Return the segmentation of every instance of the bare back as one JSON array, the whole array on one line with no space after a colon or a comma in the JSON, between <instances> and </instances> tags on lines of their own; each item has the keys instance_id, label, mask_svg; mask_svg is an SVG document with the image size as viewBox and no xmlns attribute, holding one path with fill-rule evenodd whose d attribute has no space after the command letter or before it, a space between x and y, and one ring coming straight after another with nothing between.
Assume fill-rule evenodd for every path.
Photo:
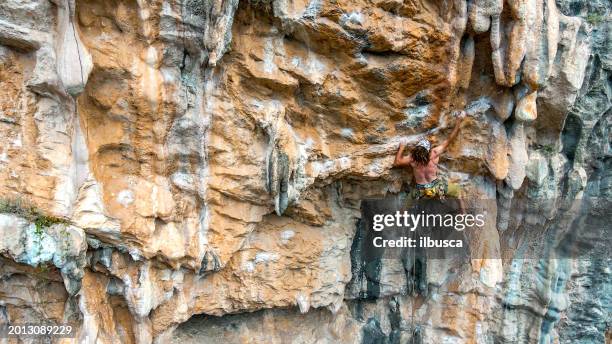
<instances>
[{"instance_id":1,"label":"bare back","mask_svg":"<svg viewBox=\"0 0 612 344\"><path fill-rule=\"evenodd\" d=\"M453 141L458 134L461 124L466 116L465 111L460 111L457 115L457 121L449 137L437 146L430 150L428 158L429 160L426 165L418 165L412 156L404 157L403 154L405 147L405 143L400 143L399 148L396 153L395 159L393 165L395 167L406 167L410 166L412 168L415 181L418 184L427 184L437 179L438 165L440 156L446 149L451 141ZM426 142L419 147L429 148L430 142L426 140L421 140ZM425 159L419 157L420 161ZM419 146L420 142L416 145Z\"/></svg>"},{"instance_id":2,"label":"bare back","mask_svg":"<svg viewBox=\"0 0 612 344\"><path fill-rule=\"evenodd\" d=\"M427 165L420 165L413 161L409 162L412 168L415 181L418 184L426 184L434 181L437 177L439 157L439 153L435 149L430 152L430 157L429 161Z\"/></svg>"}]
</instances>

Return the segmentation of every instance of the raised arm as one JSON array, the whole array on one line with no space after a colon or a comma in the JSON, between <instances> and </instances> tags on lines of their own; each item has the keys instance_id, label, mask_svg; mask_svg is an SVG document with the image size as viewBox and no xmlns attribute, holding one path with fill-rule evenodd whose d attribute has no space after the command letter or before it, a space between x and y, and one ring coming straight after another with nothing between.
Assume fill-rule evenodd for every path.
<instances>
[{"instance_id":1,"label":"raised arm","mask_svg":"<svg viewBox=\"0 0 612 344\"><path fill-rule=\"evenodd\" d=\"M405 157L403 154L405 149L405 145L404 143L400 143L399 148L396 154L395 160L393 164L394 167L402 167L409 166L412 160L410 156L410 155Z\"/></svg>"},{"instance_id":2,"label":"raised arm","mask_svg":"<svg viewBox=\"0 0 612 344\"><path fill-rule=\"evenodd\" d=\"M446 140L441 143L441 144L437 146L432 149L432 152L434 156L440 156L447 148L450 143L451 142L457 137L461 125L466 116L466 115L465 111L461 111L458 116L456 123L451 133Z\"/></svg>"}]
</instances>

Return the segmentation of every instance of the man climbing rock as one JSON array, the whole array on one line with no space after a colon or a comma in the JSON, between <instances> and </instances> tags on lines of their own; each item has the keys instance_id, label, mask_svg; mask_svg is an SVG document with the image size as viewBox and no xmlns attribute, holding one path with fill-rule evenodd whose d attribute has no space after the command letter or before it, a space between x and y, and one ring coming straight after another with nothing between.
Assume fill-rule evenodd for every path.
<instances>
[{"instance_id":1,"label":"man climbing rock","mask_svg":"<svg viewBox=\"0 0 612 344\"><path fill-rule=\"evenodd\" d=\"M420 199L424 198L433 199L443 199L447 197L459 198L459 186L452 183L449 184L446 180L438 177L438 165L441 154L444 153L448 146L457 136L461 125L466 116L466 111L459 111L456 115L456 123L449 137L439 145L432 149L430 141L426 139L420 140L412 150L408 156L404 156L405 143L400 143L393 166L396 167L411 167L414 175L415 186L410 193L410 198L415 199Z\"/></svg>"}]
</instances>

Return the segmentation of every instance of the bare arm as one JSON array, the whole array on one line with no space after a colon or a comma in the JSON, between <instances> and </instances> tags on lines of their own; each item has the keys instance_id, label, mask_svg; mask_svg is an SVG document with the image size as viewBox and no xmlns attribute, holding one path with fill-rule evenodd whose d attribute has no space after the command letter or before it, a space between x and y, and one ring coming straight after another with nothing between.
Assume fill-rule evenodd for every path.
<instances>
[{"instance_id":1,"label":"bare arm","mask_svg":"<svg viewBox=\"0 0 612 344\"><path fill-rule=\"evenodd\" d=\"M439 145L432 149L433 157L431 158L439 156L446 150L448 146L457 136L462 123L465 118L466 114L465 111L461 111L459 115L455 125L451 133L448 138Z\"/></svg>"},{"instance_id":2,"label":"bare arm","mask_svg":"<svg viewBox=\"0 0 612 344\"><path fill-rule=\"evenodd\" d=\"M412 159L410 156L404 157L403 154L405 149L405 145L404 143L400 143L399 148L396 154L395 160L393 164L394 167L400 167L409 166Z\"/></svg>"}]
</instances>

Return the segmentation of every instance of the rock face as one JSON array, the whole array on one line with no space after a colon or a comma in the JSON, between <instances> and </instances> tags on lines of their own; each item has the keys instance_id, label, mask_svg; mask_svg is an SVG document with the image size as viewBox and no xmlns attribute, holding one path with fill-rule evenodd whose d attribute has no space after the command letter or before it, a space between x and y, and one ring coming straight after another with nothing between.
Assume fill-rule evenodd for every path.
<instances>
[{"instance_id":1,"label":"rock face","mask_svg":"<svg viewBox=\"0 0 612 344\"><path fill-rule=\"evenodd\" d=\"M612 190L610 131L612 98L609 1L544 0L507 1L497 0L451 1L151 0L6 0L0 3L0 180L0 323L73 322L78 332L72 343L531 343L610 342L611 285L609 246L601 242L578 260L546 253L524 260L524 247L509 240L513 233L538 233L549 227L542 245L565 238L588 241L587 234L572 232L573 210L580 208L606 229ZM365 261L356 248L361 237L361 200L399 194L412 176L391 166L399 141L414 142L424 135L439 141L450 133L451 112L477 100L488 109L468 119L440 165L446 175L474 197L490 200L498 221L476 240L488 240L486 256L458 265L442 260L397 264L387 261ZM21 212L24 203L38 215Z\"/></svg>"}]
</instances>

